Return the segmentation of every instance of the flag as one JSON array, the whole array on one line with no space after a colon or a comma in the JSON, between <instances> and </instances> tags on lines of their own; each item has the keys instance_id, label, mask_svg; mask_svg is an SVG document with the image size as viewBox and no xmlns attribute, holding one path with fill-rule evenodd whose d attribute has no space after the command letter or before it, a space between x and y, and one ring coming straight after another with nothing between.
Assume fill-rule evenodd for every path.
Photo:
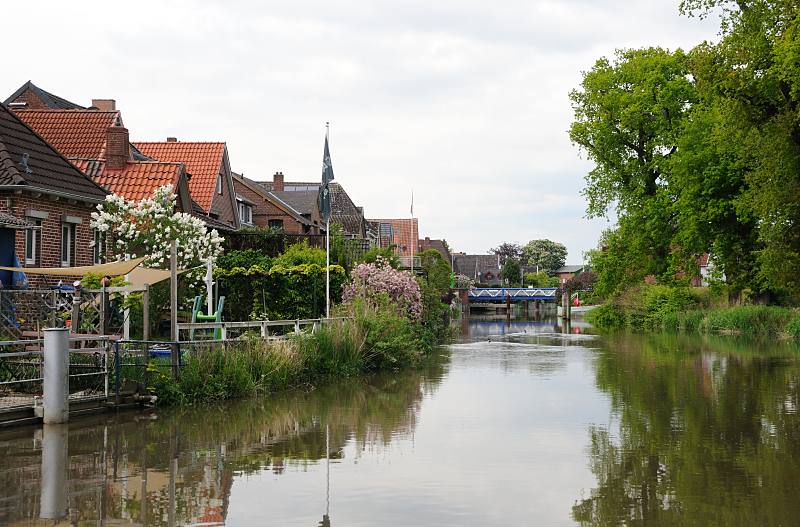
<instances>
[{"instance_id":1,"label":"flag","mask_svg":"<svg viewBox=\"0 0 800 527\"><path fill-rule=\"evenodd\" d=\"M327 223L329 222L331 213L331 196L329 184L334 178L331 159L329 150L328 137L326 133L324 148L322 171L322 183L319 189L319 195L318 199L320 212L323 220Z\"/></svg>"},{"instance_id":2,"label":"flag","mask_svg":"<svg viewBox=\"0 0 800 527\"><path fill-rule=\"evenodd\" d=\"M414 213L414 194L412 189L411 196L411 205L410 210L411 216L413 219Z\"/></svg>"},{"instance_id":3,"label":"flag","mask_svg":"<svg viewBox=\"0 0 800 527\"><path fill-rule=\"evenodd\" d=\"M334 179L334 175L332 165L329 149L328 138L327 134L326 134L324 146L324 150L322 170L322 180L323 184L327 184Z\"/></svg>"}]
</instances>

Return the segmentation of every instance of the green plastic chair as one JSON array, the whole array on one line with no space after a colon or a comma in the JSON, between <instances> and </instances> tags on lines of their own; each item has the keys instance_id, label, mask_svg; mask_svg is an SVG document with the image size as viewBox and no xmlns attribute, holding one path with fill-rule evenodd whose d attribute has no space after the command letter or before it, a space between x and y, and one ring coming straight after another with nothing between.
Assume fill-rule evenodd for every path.
<instances>
[{"instance_id":1,"label":"green plastic chair","mask_svg":"<svg viewBox=\"0 0 800 527\"><path fill-rule=\"evenodd\" d=\"M202 295L199 295L194 298L192 313L192 323L201 322L222 322L221 317L224 306L225 296L221 296L219 297L216 311L211 315L207 315L203 313L203 308L204 304ZM222 332L221 328L216 328L214 331L214 339L218 340L222 338ZM190 333L190 339L194 340L194 329Z\"/></svg>"}]
</instances>

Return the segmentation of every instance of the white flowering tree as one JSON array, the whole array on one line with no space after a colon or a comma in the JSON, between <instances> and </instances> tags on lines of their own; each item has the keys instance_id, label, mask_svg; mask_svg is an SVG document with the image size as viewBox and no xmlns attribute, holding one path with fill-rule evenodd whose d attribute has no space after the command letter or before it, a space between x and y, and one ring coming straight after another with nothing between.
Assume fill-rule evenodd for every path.
<instances>
[{"instance_id":1,"label":"white flowering tree","mask_svg":"<svg viewBox=\"0 0 800 527\"><path fill-rule=\"evenodd\" d=\"M157 188L151 198L146 198L139 201L129 201L118 195L109 195L92 215L91 226L106 235L110 245L109 249L116 259L121 260L141 256L147 257L143 265L152 268L167 268L169 264L171 239L178 240L178 268L188 269L202 265L209 260L214 261L222 251L222 238L215 229L207 233L204 221L184 212L175 212L176 197L172 184Z\"/></svg>"},{"instance_id":2,"label":"white flowering tree","mask_svg":"<svg viewBox=\"0 0 800 527\"><path fill-rule=\"evenodd\" d=\"M109 195L92 215L91 226L105 235L110 253L118 260L145 256L144 267L165 269L169 267L171 243L173 239L178 241L177 253L179 269L200 268L182 275L179 294L183 308L190 307L193 297L202 293L202 278L205 273L204 264L211 259L212 264L222 252L222 238L215 229L207 232L205 224L201 219L182 212L175 212L176 196L172 185L166 185L155 190L152 197L136 201L127 200L117 195ZM150 299L151 327L155 327L161 313L169 312L169 288L162 283L151 288Z\"/></svg>"}]
</instances>

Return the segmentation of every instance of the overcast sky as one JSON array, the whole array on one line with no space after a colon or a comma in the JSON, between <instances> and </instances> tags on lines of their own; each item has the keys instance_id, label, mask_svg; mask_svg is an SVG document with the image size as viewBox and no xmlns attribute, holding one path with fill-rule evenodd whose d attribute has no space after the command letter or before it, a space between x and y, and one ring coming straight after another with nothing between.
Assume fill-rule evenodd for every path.
<instances>
[{"instance_id":1,"label":"overcast sky","mask_svg":"<svg viewBox=\"0 0 800 527\"><path fill-rule=\"evenodd\" d=\"M579 263L583 252L594 247L606 221L584 219L583 176L591 166L570 143L567 133L572 114L567 94L598 57L613 53L615 48L654 45L689 48L703 40L716 38L717 22L680 17L676 0L503 0L494 2L465 0L199 1L107 2L37 2L35 20L4 26L2 39L11 46L0 79L1 101L29 78L40 87L85 106L94 98L115 98L133 140L219 140L227 142L233 170L263 181L280 169L288 180L319 180L325 121L331 121L331 152L336 178L370 217L409 217L412 187L421 236L447 239L453 249L482 254L502 242L549 238L567 244L570 263Z\"/></svg>"}]
</instances>

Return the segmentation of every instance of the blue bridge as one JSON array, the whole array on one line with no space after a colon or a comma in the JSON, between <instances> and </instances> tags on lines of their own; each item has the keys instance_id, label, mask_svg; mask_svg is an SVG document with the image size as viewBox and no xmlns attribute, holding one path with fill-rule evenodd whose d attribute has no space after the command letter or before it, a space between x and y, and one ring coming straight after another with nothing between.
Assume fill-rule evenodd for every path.
<instances>
[{"instance_id":1,"label":"blue bridge","mask_svg":"<svg viewBox=\"0 0 800 527\"><path fill-rule=\"evenodd\" d=\"M555 301L558 288L474 288L469 290L469 302L504 302L508 299L513 302L528 301L533 301L537 300L544 301L550 300Z\"/></svg>"}]
</instances>

